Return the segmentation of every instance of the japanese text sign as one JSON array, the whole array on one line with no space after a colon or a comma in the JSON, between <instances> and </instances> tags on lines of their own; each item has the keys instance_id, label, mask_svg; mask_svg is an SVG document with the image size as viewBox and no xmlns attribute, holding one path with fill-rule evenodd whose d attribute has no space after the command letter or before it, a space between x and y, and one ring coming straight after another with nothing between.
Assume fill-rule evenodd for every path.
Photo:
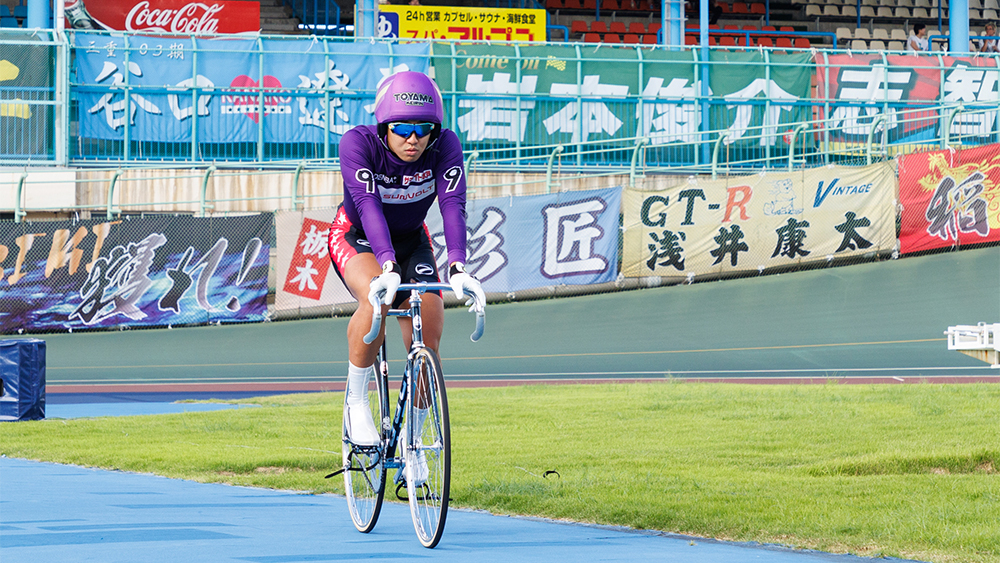
<instances>
[{"instance_id":1,"label":"japanese text sign","mask_svg":"<svg viewBox=\"0 0 1000 563\"><path fill-rule=\"evenodd\" d=\"M908 253L939 248L999 241L1000 237L1000 145L994 144L972 149L948 150L909 154L901 157L899 173L899 195L902 206L900 238L901 252Z\"/></svg>"},{"instance_id":2,"label":"japanese text sign","mask_svg":"<svg viewBox=\"0 0 1000 563\"><path fill-rule=\"evenodd\" d=\"M656 275L684 279L707 274L752 271L892 249L895 245L895 216L892 204L895 193L895 176L891 162L860 168L833 166L792 173L769 173L723 180L704 180L693 177L684 184L662 191L626 190L624 201L623 275L633 277Z\"/></svg>"},{"instance_id":3,"label":"japanese text sign","mask_svg":"<svg viewBox=\"0 0 1000 563\"><path fill-rule=\"evenodd\" d=\"M440 6L439 7L380 5L377 35L384 38L415 39L484 40L489 41L546 41L546 11L537 9L475 8Z\"/></svg>"},{"instance_id":4,"label":"japanese text sign","mask_svg":"<svg viewBox=\"0 0 1000 563\"><path fill-rule=\"evenodd\" d=\"M182 37L113 36L76 32L76 75L80 83L80 137L119 140L124 139L126 127L132 140L184 143L190 142L196 119L199 142L256 142L262 133L265 142L294 143L320 143L357 125L374 123L373 94L381 78L400 70L428 71L428 45L399 45L392 47L383 43L330 43L327 49L315 49L310 41L285 41L273 39L195 39ZM193 56L196 43L199 56Z\"/></svg>"},{"instance_id":5,"label":"japanese text sign","mask_svg":"<svg viewBox=\"0 0 1000 563\"><path fill-rule=\"evenodd\" d=\"M818 101L829 101L832 136L833 141L864 144L876 119L884 119L877 130L886 132L896 142L917 142L939 138L942 119L938 112L924 109L942 103L995 103L1000 99L995 58L977 57L972 58L887 55L883 61L883 55L831 55L819 54L817 58L817 88ZM995 129L996 112L961 112L952 124L951 133L965 137L989 137Z\"/></svg>"},{"instance_id":6,"label":"japanese text sign","mask_svg":"<svg viewBox=\"0 0 1000 563\"><path fill-rule=\"evenodd\" d=\"M808 111L802 102L808 100L812 66L809 54L773 55L770 59L779 63L766 72L760 53L713 53L711 66L708 94L719 98L703 120L703 106L696 101L702 92L692 51L644 51L640 60L634 49L590 49L582 59L573 47L556 46L457 45L454 57L435 57L435 76L441 88L457 92L456 131L464 142L493 142L524 143L528 131L537 143L540 137L550 144L590 142L615 138L648 137L652 143L700 143L702 130L728 130L726 144L741 143L775 147L789 127L778 127L804 119ZM448 95L446 107L453 102Z\"/></svg>"},{"instance_id":7,"label":"japanese text sign","mask_svg":"<svg viewBox=\"0 0 1000 563\"><path fill-rule=\"evenodd\" d=\"M618 221L621 199L621 188L524 197L471 200L467 203L468 260L467 270L481 280L486 292L509 292L556 285L578 285L602 283L614 280L617 274L618 254ZM276 312L353 302L353 298L332 270L327 243L330 223L334 218L335 210L316 210L303 212L278 212L276 221L278 246L276 269L279 273L275 303ZM446 272L448 268L442 221L438 206L433 205L427 217L426 226L433 242L438 271Z\"/></svg>"},{"instance_id":8,"label":"japanese text sign","mask_svg":"<svg viewBox=\"0 0 1000 563\"><path fill-rule=\"evenodd\" d=\"M0 223L0 331L91 328L119 326L150 326L178 324L264 320L267 311L268 243L272 216L268 214L239 217L214 218L174 217L126 218L110 221L63 221L26 224Z\"/></svg>"}]
</instances>

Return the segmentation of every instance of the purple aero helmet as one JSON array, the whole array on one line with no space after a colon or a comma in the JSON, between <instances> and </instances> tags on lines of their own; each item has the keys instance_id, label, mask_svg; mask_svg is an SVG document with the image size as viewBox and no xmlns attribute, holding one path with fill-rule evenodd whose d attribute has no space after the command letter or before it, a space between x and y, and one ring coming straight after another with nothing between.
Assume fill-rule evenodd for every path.
<instances>
[{"instance_id":1,"label":"purple aero helmet","mask_svg":"<svg viewBox=\"0 0 1000 563\"><path fill-rule=\"evenodd\" d=\"M375 103L375 117L378 124L412 120L441 124L443 120L443 106L441 93L433 80L423 73L414 71L402 71L386 77L378 87Z\"/></svg>"}]
</instances>

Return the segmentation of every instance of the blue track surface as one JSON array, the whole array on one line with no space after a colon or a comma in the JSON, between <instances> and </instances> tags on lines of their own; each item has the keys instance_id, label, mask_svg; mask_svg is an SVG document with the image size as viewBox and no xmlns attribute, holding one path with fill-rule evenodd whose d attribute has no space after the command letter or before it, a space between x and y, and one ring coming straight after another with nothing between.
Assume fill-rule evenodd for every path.
<instances>
[{"instance_id":1,"label":"blue track surface","mask_svg":"<svg viewBox=\"0 0 1000 563\"><path fill-rule=\"evenodd\" d=\"M148 562L152 561L285 563L423 559L448 562L537 562L648 561L718 563L767 562L771 563L860 562L872 559L744 544L734 544L681 536L642 533L619 529L496 516L470 511L450 510L444 540L435 550L426 550L416 541L407 505L393 503L385 506L376 529L370 534L359 534L351 524L343 496L313 495L166 479L161 477L0 458L0 560L4 563L75 562Z\"/></svg>"}]
</instances>

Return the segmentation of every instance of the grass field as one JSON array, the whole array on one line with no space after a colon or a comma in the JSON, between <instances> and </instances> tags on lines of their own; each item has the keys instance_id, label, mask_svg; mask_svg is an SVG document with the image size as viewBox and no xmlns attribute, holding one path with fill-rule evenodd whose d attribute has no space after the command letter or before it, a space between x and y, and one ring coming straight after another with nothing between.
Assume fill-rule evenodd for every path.
<instances>
[{"instance_id":1,"label":"grass field","mask_svg":"<svg viewBox=\"0 0 1000 563\"><path fill-rule=\"evenodd\" d=\"M685 533L723 539L764 542L873 556L882 555L938 562L1000 562L1000 387L985 385L861 385L759 386L720 384L666 383L654 384L513 387L449 391L453 438L453 505L488 510L495 513L529 515ZM342 479L322 479L340 464L341 394L304 394L249 400L262 408L156 416L42 421L0 425L0 452L6 456L142 472L202 481L321 492L342 492Z\"/></svg>"}]
</instances>

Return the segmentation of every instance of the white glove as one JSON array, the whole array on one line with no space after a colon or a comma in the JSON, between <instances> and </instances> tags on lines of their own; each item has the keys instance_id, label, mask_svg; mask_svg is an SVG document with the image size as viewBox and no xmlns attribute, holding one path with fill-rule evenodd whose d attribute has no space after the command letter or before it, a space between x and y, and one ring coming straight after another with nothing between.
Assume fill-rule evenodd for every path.
<instances>
[{"instance_id":1,"label":"white glove","mask_svg":"<svg viewBox=\"0 0 1000 563\"><path fill-rule=\"evenodd\" d=\"M368 300L374 307L378 306L380 294L385 293L380 300L386 305L391 305L401 281L400 268L397 264L391 261L386 261L383 265L383 273L372 279L368 296Z\"/></svg>"},{"instance_id":2,"label":"white glove","mask_svg":"<svg viewBox=\"0 0 1000 563\"><path fill-rule=\"evenodd\" d=\"M475 311L478 315L483 313L486 300L480 281L464 271L464 264L457 262L451 265L449 279L456 296L461 301L465 296L465 290L471 291L477 298L470 298L464 305L471 305L470 312Z\"/></svg>"}]
</instances>

